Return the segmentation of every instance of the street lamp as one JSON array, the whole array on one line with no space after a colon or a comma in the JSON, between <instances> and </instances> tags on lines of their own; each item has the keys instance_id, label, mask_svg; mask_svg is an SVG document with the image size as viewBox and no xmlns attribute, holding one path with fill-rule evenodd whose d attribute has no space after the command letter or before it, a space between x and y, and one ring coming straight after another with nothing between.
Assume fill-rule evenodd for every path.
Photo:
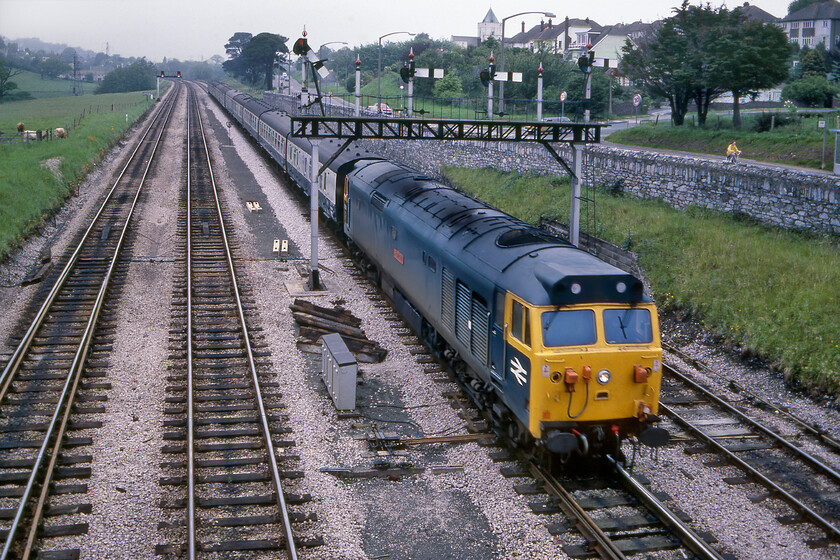
<instances>
[{"instance_id":1,"label":"street lamp","mask_svg":"<svg viewBox=\"0 0 840 560\"><path fill-rule=\"evenodd\" d=\"M504 72L505 68L504 64L505 42L505 24L506 20L523 15L534 14L541 14L545 17L553 18L557 16L553 12L531 11L526 11L502 18L501 43L501 49L499 71ZM501 80L499 86L499 108L500 112L504 112L504 80Z\"/></svg>"},{"instance_id":2,"label":"street lamp","mask_svg":"<svg viewBox=\"0 0 840 560\"><path fill-rule=\"evenodd\" d=\"M347 42L339 41L335 41L331 42L328 42L323 44L319 46L317 51L317 55L319 58L322 56L321 52L324 47L328 45L337 44L348 45L348 43Z\"/></svg>"},{"instance_id":3,"label":"street lamp","mask_svg":"<svg viewBox=\"0 0 840 560\"><path fill-rule=\"evenodd\" d=\"M378 86L377 105L378 113L381 113L381 80L382 58L382 39L389 36L397 34L407 34L411 36L416 35L413 33L399 31L401 32L395 32L389 33L379 37L378 46L378 66L377 70L378 78Z\"/></svg>"},{"instance_id":4,"label":"street lamp","mask_svg":"<svg viewBox=\"0 0 840 560\"><path fill-rule=\"evenodd\" d=\"M332 41L334 42L329 42L325 43L318 47L317 53L320 58L321 54L321 49L326 46L328 45L335 44L339 44L348 45L348 43L347 42L339 41Z\"/></svg>"}]
</instances>

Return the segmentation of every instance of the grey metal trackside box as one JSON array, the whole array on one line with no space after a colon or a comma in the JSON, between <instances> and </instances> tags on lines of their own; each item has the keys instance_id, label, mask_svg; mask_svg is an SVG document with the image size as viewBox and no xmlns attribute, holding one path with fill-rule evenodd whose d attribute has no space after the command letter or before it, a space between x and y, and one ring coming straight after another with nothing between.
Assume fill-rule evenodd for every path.
<instances>
[{"instance_id":1,"label":"grey metal trackside box","mask_svg":"<svg viewBox=\"0 0 840 560\"><path fill-rule=\"evenodd\" d=\"M340 334L332 333L322 336L322 374L329 393L334 402L336 409L341 410L354 410L356 406L356 389L358 365L355 357L348 349Z\"/></svg>"}]
</instances>

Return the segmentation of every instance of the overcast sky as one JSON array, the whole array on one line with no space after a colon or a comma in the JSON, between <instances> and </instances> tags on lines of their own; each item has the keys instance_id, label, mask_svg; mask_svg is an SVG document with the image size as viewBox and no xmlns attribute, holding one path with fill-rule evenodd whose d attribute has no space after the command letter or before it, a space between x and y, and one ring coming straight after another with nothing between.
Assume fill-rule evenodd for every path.
<instances>
[{"instance_id":1,"label":"overcast sky","mask_svg":"<svg viewBox=\"0 0 840 560\"><path fill-rule=\"evenodd\" d=\"M294 40L305 27L312 48L333 41L343 41L352 46L377 42L380 36L397 31L424 32L437 39L450 39L452 35L477 36L477 25L491 7L499 19L524 11L538 10L556 13L557 19L587 17L602 25L640 21L648 22L670 16L682 0L590 0L583 2L548 0L276 0L0 0L0 35L8 39L36 37L50 43L62 43L98 52L109 48L110 54L141 57L157 63L164 57L185 60L203 60L217 54L224 55L224 45L235 32L273 32ZM777 17L785 17L790 0L750 0L752 4ZM524 18L527 28L539 22L539 14L507 19L505 35L509 36L520 30ZM407 40L407 35L395 35L384 40ZM737 0L726 5L730 8L742 5L745 0ZM713 8L724 4L723 0L709 0ZM691 0L692 5L700 5L700 0Z\"/></svg>"}]
</instances>

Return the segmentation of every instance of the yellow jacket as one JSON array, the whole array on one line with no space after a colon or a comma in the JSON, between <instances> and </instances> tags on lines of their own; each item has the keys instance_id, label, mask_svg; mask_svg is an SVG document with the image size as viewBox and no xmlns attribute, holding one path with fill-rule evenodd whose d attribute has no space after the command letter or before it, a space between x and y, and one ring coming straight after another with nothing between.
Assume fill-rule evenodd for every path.
<instances>
[{"instance_id":1,"label":"yellow jacket","mask_svg":"<svg viewBox=\"0 0 840 560\"><path fill-rule=\"evenodd\" d=\"M731 153L736 153L740 154L741 152L737 147L734 142L727 147L726 154L727 156L733 154Z\"/></svg>"}]
</instances>

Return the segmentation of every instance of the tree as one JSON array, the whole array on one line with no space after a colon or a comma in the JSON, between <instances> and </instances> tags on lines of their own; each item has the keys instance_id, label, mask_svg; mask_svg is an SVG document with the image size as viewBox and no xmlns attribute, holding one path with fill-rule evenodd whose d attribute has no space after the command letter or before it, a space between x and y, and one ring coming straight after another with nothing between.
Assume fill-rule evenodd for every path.
<instances>
[{"instance_id":1,"label":"tree","mask_svg":"<svg viewBox=\"0 0 840 560\"><path fill-rule=\"evenodd\" d=\"M463 90L461 80L456 73L445 73L444 77L435 81L434 90L435 97L452 98L463 97Z\"/></svg>"},{"instance_id":2,"label":"tree","mask_svg":"<svg viewBox=\"0 0 840 560\"><path fill-rule=\"evenodd\" d=\"M260 33L252 38L243 48L240 57L244 59L246 65L251 68L255 78L261 74L265 77L265 89L272 89L272 78L279 53L287 53L288 49L286 45L287 38L276 34L266 33Z\"/></svg>"},{"instance_id":3,"label":"tree","mask_svg":"<svg viewBox=\"0 0 840 560\"><path fill-rule=\"evenodd\" d=\"M1 103L7 100L14 94L10 93L19 87L15 82L11 81L11 78L21 73L21 70L7 66L4 59L0 56L0 103Z\"/></svg>"},{"instance_id":4,"label":"tree","mask_svg":"<svg viewBox=\"0 0 840 560\"><path fill-rule=\"evenodd\" d=\"M61 60L69 64L73 63L76 57L76 52L74 48L66 47L62 52L60 56Z\"/></svg>"},{"instance_id":5,"label":"tree","mask_svg":"<svg viewBox=\"0 0 840 560\"><path fill-rule=\"evenodd\" d=\"M118 68L106 74L103 80L96 90L95 94L137 91L151 89L155 87L155 66L143 58L138 61L128 66Z\"/></svg>"},{"instance_id":6,"label":"tree","mask_svg":"<svg viewBox=\"0 0 840 560\"><path fill-rule=\"evenodd\" d=\"M800 77L817 76L825 76L825 58L821 53L816 50L809 49L803 51L800 57L799 71Z\"/></svg>"},{"instance_id":7,"label":"tree","mask_svg":"<svg viewBox=\"0 0 840 560\"><path fill-rule=\"evenodd\" d=\"M733 98L733 127L741 128L740 101L741 96L755 96L759 90L774 87L787 80L790 51L788 40L784 32L775 24L756 21L744 21L740 18L740 24L729 27L712 47L711 52L714 59L713 72L717 80L731 91Z\"/></svg>"},{"instance_id":8,"label":"tree","mask_svg":"<svg viewBox=\"0 0 840 560\"><path fill-rule=\"evenodd\" d=\"M230 58L234 59L240 56L245 45L251 40L253 36L251 33L243 32L236 32L228 41L225 45L226 52Z\"/></svg>"},{"instance_id":9,"label":"tree","mask_svg":"<svg viewBox=\"0 0 840 560\"><path fill-rule=\"evenodd\" d=\"M679 31L673 18L663 20L662 27L635 45L628 40L622 49L623 55L621 59L620 67L626 76L645 91L650 97L667 99L671 108L672 119L675 125L682 126L691 96L692 77L684 63L687 57L688 45L684 35Z\"/></svg>"},{"instance_id":10,"label":"tree","mask_svg":"<svg viewBox=\"0 0 840 560\"><path fill-rule=\"evenodd\" d=\"M774 26L747 21L740 9L730 11L723 7L714 10L711 6L691 6L684 0L673 16L664 20L661 29L635 47L629 40L623 50L622 67L627 76L645 89L650 96L667 98L672 107L672 117L676 125L683 124L688 101L692 99L696 103L699 124L704 125L712 101L727 91L732 91L736 100L741 96L781 83L786 76L789 48L783 32Z\"/></svg>"},{"instance_id":11,"label":"tree","mask_svg":"<svg viewBox=\"0 0 840 560\"><path fill-rule=\"evenodd\" d=\"M834 96L838 94L838 88L830 84L824 76L811 75L795 81L785 86L782 91L782 98L792 100L804 105L811 107L830 107Z\"/></svg>"},{"instance_id":12,"label":"tree","mask_svg":"<svg viewBox=\"0 0 840 560\"><path fill-rule=\"evenodd\" d=\"M807 7L812 4L819 3L826 0L793 0L788 6L788 15L792 14L798 11Z\"/></svg>"},{"instance_id":13,"label":"tree","mask_svg":"<svg viewBox=\"0 0 840 560\"><path fill-rule=\"evenodd\" d=\"M287 38L279 35L264 32L252 37L251 33L237 32L229 40L225 47L230 60L226 61L222 65L225 71L252 84L263 83L266 89L271 89L271 80L279 53L287 53L288 49L286 45Z\"/></svg>"},{"instance_id":14,"label":"tree","mask_svg":"<svg viewBox=\"0 0 840 560\"><path fill-rule=\"evenodd\" d=\"M42 79L47 78L54 79L59 75L63 73L67 73L71 70L71 66L59 58L49 58L38 63L38 68Z\"/></svg>"}]
</instances>

